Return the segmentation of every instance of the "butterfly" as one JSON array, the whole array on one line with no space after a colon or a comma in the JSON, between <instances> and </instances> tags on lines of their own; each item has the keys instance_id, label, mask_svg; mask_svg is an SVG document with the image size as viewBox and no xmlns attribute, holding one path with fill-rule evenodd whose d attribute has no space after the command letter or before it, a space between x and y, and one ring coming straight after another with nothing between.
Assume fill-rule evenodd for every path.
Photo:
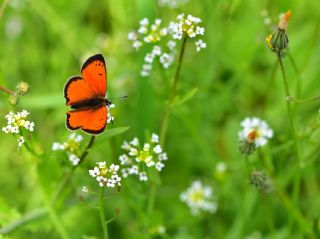
<instances>
[{"instance_id":1,"label":"butterfly","mask_svg":"<svg viewBox=\"0 0 320 239\"><path fill-rule=\"evenodd\" d=\"M95 135L99 134L103 132L108 122L111 118L109 112L109 107L113 104L109 100L105 98L107 89L107 76L104 57L100 54L96 54L88 58L82 66L81 69L81 76L74 76L68 79L68 80L64 87L64 96L66 100L66 105L71 107L72 110L66 111L66 127L71 130L76 130L80 129L90 134Z\"/></svg>"}]
</instances>

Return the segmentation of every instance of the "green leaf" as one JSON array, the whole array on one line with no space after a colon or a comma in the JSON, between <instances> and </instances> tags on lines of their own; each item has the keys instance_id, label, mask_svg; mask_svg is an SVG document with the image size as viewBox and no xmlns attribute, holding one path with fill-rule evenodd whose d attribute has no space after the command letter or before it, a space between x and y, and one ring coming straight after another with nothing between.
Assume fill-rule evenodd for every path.
<instances>
[{"instance_id":1,"label":"green leaf","mask_svg":"<svg viewBox=\"0 0 320 239\"><path fill-rule=\"evenodd\" d=\"M28 95L23 98L20 102L22 107L24 107L30 109L36 109L51 108L55 108L60 107L65 105L65 101L63 97L63 96L62 92L61 94L57 94L39 95Z\"/></svg>"},{"instance_id":2,"label":"green leaf","mask_svg":"<svg viewBox=\"0 0 320 239\"><path fill-rule=\"evenodd\" d=\"M171 105L173 107L179 106L180 105L186 102L192 98L198 91L198 87L194 88L188 92L183 96L180 98L181 97L177 97Z\"/></svg>"},{"instance_id":3,"label":"green leaf","mask_svg":"<svg viewBox=\"0 0 320 239\"><path fill-rule=\"evenodd\" d=\"M99 135L99 139L103 139L98 141L96 143L97 145L104 142L104 140L105 140L112 137L123 133L127 131L131 127L127 126L123 126L125 127L120 127L109 129L111 130L106 130L100 137Z\"/></svg>"}]
</instances>

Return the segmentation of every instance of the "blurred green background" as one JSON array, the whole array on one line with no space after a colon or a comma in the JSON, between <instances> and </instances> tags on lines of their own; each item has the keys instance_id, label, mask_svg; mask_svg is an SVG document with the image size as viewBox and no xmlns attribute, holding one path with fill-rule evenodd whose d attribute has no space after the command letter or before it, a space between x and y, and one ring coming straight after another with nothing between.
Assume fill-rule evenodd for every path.
<instances>
[{"instance_id":1,"label":"blurred green background","mask_svg":"<svg viewBox=\"0 0 320 239\"><path fill-rule=\"evenodd\" d=\"M301 185L297 203L292 199L293 183L297 174L290 135L283 85L275 54L268 49L265 43L265 37L276 29L280 14L291 8L293 14L288 27L289 48L301 75L301 89L295 89L298 78L288 57L283 58L291 92L301 91L301 98L309 98L319 95L320 55L320 2L296 0L278 1L209 0L187 1L175 9L166 6L162 7L155 0L38 1L9 0L0 20L0 84L12 90L19 81L27 81L31 87L30 92L20 100L19 106L13 108L7 103L8 95L1 91L0 114L0 126L6 126L5 115L11 110L28 109L31 120L35 122L35 131L32 135L36 148L46 152L46 157L36 158L23 149L17 150L16 138L0 132L0 226L8 225L35 208L41 208L57 186L68 167L61 162L66 158L66 154L51 152L52 142L63 142L69 134L65 127L65 101L63 97L63 87L69 77L80 74L79 70L86 57L98 52L102 53L106 60L108 76L108 97L129 96L126 100L113 101L116 105L114 124L108 128L130 126L129 131L111 138L99 136L84 165L75 172L61 202L56 208L71 238L102 238L97 209L92 208L97 199L90 196L83 203L79 199L82 184L94 187L95 183L87 174L87 168L97 161L117 162L123 140L130 140L135 136L143 140L146 134L158 133L176 64L162 74L156 66L149 78L139 76L145 52L135 52L127 38L127 33L139 27L139 20L145 17L151 19L160 18L166 24L174 20L179 13L191 14L202 19L205 30L204 40L208 47L197 54L191 39L187 44L178 90L178 94L184 95L197 87L197 92L190 100L172 110L165 147L169 157L164 170L160 175L161 183L157 190L154 211L147 213L148 194L151 185L132 180L126 180L120 193L106 201L106 214L111 217L117 207L121 213L109 226L110 238L280 238L320 238L320 208L319 161L318 102L296 106L295 112L300 138L301 155L306 164L300 169ZM257 116L267 121L275 135L268 145L250 158L250 167L238 150L238 132L243 118ZM199 216L192 216L188 207L179 200L179 195L197 178L214 188L219 207L215 214L204 213ZM9 233L9 238L60 238L47 215L46 215ZM247 182L250 168L266 169L260 158L267 158L271 165L275 191L267 195L261 194ZM228 171L218 175L215 165L219 162L225 162ZM166 227L166 234L156 233L159 226ZM268 16L262 15L261 11L268 11ZM81 133L88 142L89 136Z\"/></svg>"}]
</instances>

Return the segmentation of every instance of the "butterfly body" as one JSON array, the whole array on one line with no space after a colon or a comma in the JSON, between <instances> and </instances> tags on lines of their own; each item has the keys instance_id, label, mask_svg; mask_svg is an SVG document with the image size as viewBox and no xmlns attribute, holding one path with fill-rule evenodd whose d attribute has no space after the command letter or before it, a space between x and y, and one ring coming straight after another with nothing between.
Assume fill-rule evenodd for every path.
<instances>
[{"instance_id":1,"label":"butterfly body","mask_svg":"<svg viewBox=\"0 0 320 239\"><path fill-rule=\"evenodd\" d=\"M112 102L105 98L107 87L107 77L105 63L103 56L101 54L97 54L92 56L86 60L81 69L81 76L75 76L70 78L67 82L64 88L64 96L66 100L66 105L71 107L71 110L66 113L66 125L68 129L73 130L81 129L87 133L96 135L102 133L104 130L108 121L109 111L109 107Z\"/></svg>"}]
</instances>

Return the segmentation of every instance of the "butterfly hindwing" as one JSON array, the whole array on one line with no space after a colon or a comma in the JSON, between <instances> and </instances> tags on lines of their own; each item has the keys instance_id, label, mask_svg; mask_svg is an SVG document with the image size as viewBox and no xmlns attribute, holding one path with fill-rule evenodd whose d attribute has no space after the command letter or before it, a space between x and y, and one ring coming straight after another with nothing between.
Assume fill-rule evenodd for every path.
<instances>
[{"instance_id":1,"label":"butterfly hindwing","mask_svg":"<svg viewBox=\"0 0 320 239\"><path fill-rule=\"evenodd\" d=\"M81 77L77 76L73 77L71 77L67 82L64 88L64 96L66 100L66 105L70 106L76 103L91 99L93 97L93 93L90 88L86 81Z\"/></svg>"},{"instance_id":2,"label":"butterfly hindwing","mask_svg":"<svg viewBox=\"0 0 320 239\"><path fill-rule=\"evenodd\" d=\"M92 108L86 109L72 110L67 112L67 116L66 123L67 127L71 130L76 130L80 128L84 131L90 134L100 134L105 129L107 121L108 111L106 106L102 106L96 109Z\"/></svg>"},{"instance_id":3,"label":"butterfly hindwing","mask_svg":"<svg viewBox=\"0 0 320 239\"><path fill-rule=\"evenodd\" d=\"M107 76L106 72L105 61L102 55L101 54L97 54L93 56L87 59L87 60L83 65L81 69L81 73L84 79L95 96L105 97L107 89Z\"/></svg>"}]
</instances>

